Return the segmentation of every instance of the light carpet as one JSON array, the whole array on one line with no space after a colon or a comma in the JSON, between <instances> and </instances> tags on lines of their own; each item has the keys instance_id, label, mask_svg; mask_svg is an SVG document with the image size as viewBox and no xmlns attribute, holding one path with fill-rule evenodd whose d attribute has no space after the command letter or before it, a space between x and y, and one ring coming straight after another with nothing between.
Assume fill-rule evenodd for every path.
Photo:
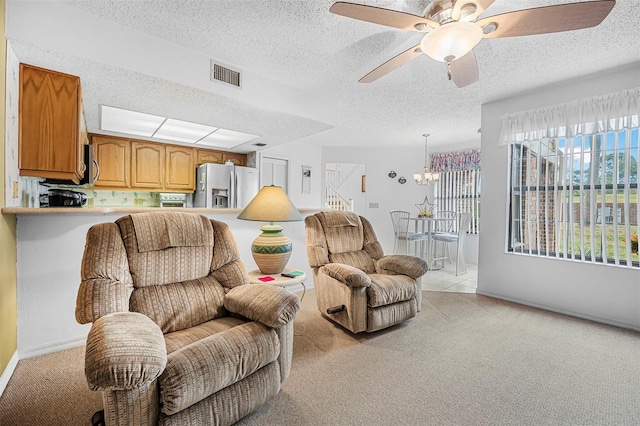
<instances>
[{"instance_id":1,"label":"light carpet","mask_svg":"<svg viewBox=\"0 0 640 426\"><path fill-rule=\"evenodd\" d=\"M395 327L371 334L354 335L323 318L315 306L314 292L308 291L296 320L292 371L278 395L241 421L239 425L613 425L640 425L640 333L625 330L473 294L424 292L422 311L415 318ZM83 374L84 348L75 348L57 353L20 361L0 401L0 425L89 425L92 413L101 408L100 395L88 390Z\"/></svg>"}]
</instances>

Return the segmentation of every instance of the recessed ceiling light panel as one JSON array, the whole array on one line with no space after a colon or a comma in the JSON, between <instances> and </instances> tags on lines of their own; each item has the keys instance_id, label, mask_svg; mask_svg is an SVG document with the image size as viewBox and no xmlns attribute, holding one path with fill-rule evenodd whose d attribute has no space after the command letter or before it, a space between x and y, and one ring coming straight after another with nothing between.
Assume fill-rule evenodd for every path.
<instances>
[{"instance_id":1,"label":"recessed ceiling light panel","mask_svg":"<svg viewBox=\"0 0 640 426\"><path fill-rule=\"evenodd\" d=\"M100 129L119 133L142 136L152 139L196 144L221 148L231 148L259 137L254 135L191 122L142 113L104 105L100 105Z\"/></svg>"},{"instance_id":2,"label":"recessed ceiling light panel","mask_svg":"<svg viewBox=\"0 0 640 426\"><path fill-rule=\"evenodd\" d=\"M217 129L217 128L190 122L168 118L162 125L153 135L153 137L175 141L193 143L203 138Z\"/></svg>"},{"instance_id":3,"label":"recessed ceiling light panel","mask_svg":"<svg viewBox=\"0 0 640 426\"><path fill-rule=\"evenodd\" d=\"M153 134L160 125L165 121L165 117L162 117L154 115L101 105L101 115L100 126L101 130L130 134L149 137Z\"/></svg>"},{"instance_id":4,"label":"recessed ceiling light panel","mask_svg":"<svg viewBox=\"0 0 640 426\"><path fill-rule=\"evenodd\" d=\"M204 145L225 148L231 148L254 139L259 136L225 129L219 129L196 143L199 145Z\"/></svg>"}]
</instances>

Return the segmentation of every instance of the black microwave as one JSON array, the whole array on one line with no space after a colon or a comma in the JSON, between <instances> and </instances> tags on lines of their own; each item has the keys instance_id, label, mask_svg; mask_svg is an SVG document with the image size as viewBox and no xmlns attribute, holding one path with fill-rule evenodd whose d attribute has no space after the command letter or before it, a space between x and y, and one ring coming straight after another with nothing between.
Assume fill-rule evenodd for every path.
<instances>
[{"instance_id":1,"label":"black microwave","mask_svg":"<svg viewBox=\"0 0 640 426\"><path fill-rule=\"evenodd\" d=\"M84 160L83 160L85 167L84 174L83 178L79 182L80 185L93 185L94 181L98 178L99 174L99 166L94 156L93 145L88 144L84 146Z\"/></svg>"}]
</instances>

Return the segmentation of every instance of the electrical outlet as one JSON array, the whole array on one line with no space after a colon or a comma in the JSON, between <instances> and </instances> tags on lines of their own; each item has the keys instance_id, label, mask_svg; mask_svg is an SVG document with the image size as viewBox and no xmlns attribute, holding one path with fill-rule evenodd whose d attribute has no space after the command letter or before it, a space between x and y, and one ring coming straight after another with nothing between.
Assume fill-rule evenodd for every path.
<instances>
[{"instance_id":1,"label":"electrical outlet","mask_svg":"<svg viewBox=\"0 0 640 426\"><path fill-rule=\"evenodd\" d=\"M12 198L18 198L19 194L19 185L17 181L13 181L12 184Z\"/></svg>"},{"instance_id":2,"label":"electrical outlet","mask_svg":"<svg viewBox=\"0 0 640 426\"><path fill-rule=\"evenodd\" d=\"M134 206L139 207L143 206L144 200L145 199L139 198L134 198Z\"/></svg>"},{"instance_id":3,"label":"electrical outlet","mask_svg":"<svg viewBox=\"0 0 640 426\"><path fill-rule=\"evenodd\" d=\"M379 208L379 203L375 202L377 203L370 202L369 204L369 208Z\"/></svg>"}]
</instances>

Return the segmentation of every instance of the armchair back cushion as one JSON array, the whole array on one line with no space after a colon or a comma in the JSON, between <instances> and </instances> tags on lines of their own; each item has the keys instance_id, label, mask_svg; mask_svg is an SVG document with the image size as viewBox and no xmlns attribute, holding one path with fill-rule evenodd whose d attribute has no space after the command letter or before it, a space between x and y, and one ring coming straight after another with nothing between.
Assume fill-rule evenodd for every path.
<instances>
[{"instance_id":1,"label":"armchair back cushion","mask_svg":"<svg viewBox=\"0 0 640 426\"><path fill-rule=\"evenodd\" d=\"M317 267L330 263L340 263L353 266L367 273L375 273L375 261L383 256L383 251L368 220L352 212L334 211L324 211L308 218L308 223L312 229L308 234L308 253L310 259L315 258L316 262L311 267ZM318 223L312 224L316 219Z\"/></svg>"},{"instance_id":2,"label":"armchair back cushion","mask_svg":"<svg viewBox=\"0 0 640 426\"><path fill-rule=\"evenodd\" d=\"M212 259L214 239L212 226L208 218L198 215L181 215L176 212L164 212L163 214L147 213L124 216L116 221L120 229L126 250L135 289L147 286L153 286L192 280L208 275Z\"/></svg>"}]
</instances>

